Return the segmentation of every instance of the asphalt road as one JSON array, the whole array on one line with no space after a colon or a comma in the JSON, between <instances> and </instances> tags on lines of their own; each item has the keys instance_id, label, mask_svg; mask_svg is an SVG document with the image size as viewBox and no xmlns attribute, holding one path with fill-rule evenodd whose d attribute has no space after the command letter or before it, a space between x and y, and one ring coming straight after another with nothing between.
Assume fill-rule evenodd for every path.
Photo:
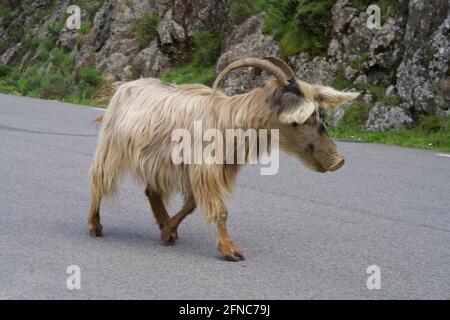
<instances>
[{"instance_id":1,"label":"asphalt road","mask_svg":"<svg viewBox=\"0 0 450 320\"><path fill-rule=\"evenodd\" d=\"M82 106L4 95L0 95L0 299L78 299L82 298L135 299L357 299L424 298L450 299L450 159L427 151L372 144L338 142L339 148L347 159L345 167L336 173L320 174L308 171L296 160L282 154L279 174L272 176L260 176L258 167L252 166L243 170L238 179L235 195L229 202L229 232L246 256L246 262L233 263L222 260L215 248L215 227L205 223L198 210L184 221L179 230L180 238L174 247L161 246L159 231L151 216L143 188L127 178L121 186L118 199L102 206L103 238L92 238L88 235L86 217L89 201L87 172L95 148L98 129L91 121L102 111ZM75 264L81 269L81 290L68 290L66 268ZM381 290L369 290L366 285L369 265L378 265L381 273ZM175 201L171 211L175 211L180 201Z\"/></svg>"}]
</instances>

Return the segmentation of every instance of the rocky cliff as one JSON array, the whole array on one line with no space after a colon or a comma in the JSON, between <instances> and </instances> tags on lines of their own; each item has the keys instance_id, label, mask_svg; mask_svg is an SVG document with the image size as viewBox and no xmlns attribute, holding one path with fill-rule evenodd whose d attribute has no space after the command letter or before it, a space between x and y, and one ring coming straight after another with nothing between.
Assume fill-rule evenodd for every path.
<instances>
[{"instance_id":1,"label":"rocky cliff","mask_svg":"<svg viewBox=\"0 0 450 320\"><path fill-rule=\"evenodd\" d=\"M50 72L55 69L53 47L73 56L72 82L76 85L80 80L80 73L83 68L93 68L110 82L131 80L140 77L159 77L174 68L190 63L195 52L202 44L195 41L196 32L206 31L210 36L222 39L219 57L214 57L216 73L236 59L249 56L281 55L292 65L299 79L330 85L343 89L355 88L364 92L362 100L370 109L365 124L367 130L394 129L412 125L417 114L450 115L450 0L401 0L382 6L382 28L370 30L367 26L369 15L365 10L373 1L353 0L339 0L330 6L330 13L325 22L329 27L321 40L327 45L321 52L309 50L287 55L280 47L280 40L264 27L268 15L264 12L264 1L243 1L249 4L259 4L259 10L254 10L235 24L230 20L230 9L235 1L217 0L113 0L104 1L2 0L0 10L0 65L23 72L39 62L41 66L32 72ZM249 69L232 74L225 82L226 92L230 94L244 91L262 81L255 78ZM81 29L69 31L64 25L67 18L66 7L76 3L81 9ZM342 112L332 115L331 122L336 124L342 116Z\"/></svg>"}]
</instances>

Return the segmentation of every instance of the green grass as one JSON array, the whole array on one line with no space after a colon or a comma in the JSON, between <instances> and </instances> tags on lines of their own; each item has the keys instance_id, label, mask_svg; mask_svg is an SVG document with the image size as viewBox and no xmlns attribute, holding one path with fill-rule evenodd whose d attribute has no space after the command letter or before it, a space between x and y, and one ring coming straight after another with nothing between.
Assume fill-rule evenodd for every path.
<instances>
[{"instance_id":1,"label":"green grass","mask_svg":"<svg viewBox=\"0 0 450 320\"><path fill-rule=\"evenodd\" d=\"M16 65L9 67L0 64L0 92L5 93L19 94L37 98L62 100L70 102L86 104L96 104L91 99L99 87L104 84L102 77L95 69L87 68L82 68L80 72L80 80L76 81L74 74L74 64L75 62L74 53L66 53L61 49L58 48L50 49L51 45L46 39L36 45L41 51L39 58L32 63L20 67Z\"/></svg>"},{"instance_id":2,"label":"green grass","mask_svg":"<svg viewBox=\"0 0 450 320\"><path fill-rule=\"evenodd\" d=\"M354 59L350 62L350 66L354 69L360 71L362 71L363 65L363 63L367 61L369 57L369 55L367 52L359 54L355 59Z\"/></svg>"},{"instance_id":3,"label":"green grass","mask_svg":"<svg viewBox=\"0 0 450 320\"><path fill-rule=\"evenodd\" d=\"M217 36L205 31L196 31L193 36L194 52L190 62L177 68L170 70L161 76L160 79L166 82L176 82L177 84L194 83L209 85L211 85L214 79L215 73L215 63L220 54L220 50L222 41L222 36Z\"/></svg>"},{"instance_id":4,"label":"green grass","mask_svg":"<svg viewBox=\"0 0 450 320\"><path fill-rule=\"evenodd\" d=\"M362 103L358 103L349 106L344 117L336 129L330 129L330 135L335 138L394 145L450 152L450 116L445 117L429 116L420 116L414 128L408 129L392 130L381 132L370 132L363 129L370 108L368 104Z\"/></svg>"},{"instance_id":5,"label":"green grass","mask_svg":"<svg viewBox=\"0 0 450 320\"><path fill-rule=\"evenodd\" d=\"M176 68L175 68L162 75L160 79L166 82L175 82L178 84L193 83L197 83L201 84L210 85L214 79L215 71L214 67L199 67L192 63Z\"/></svg>"}]
</instances>

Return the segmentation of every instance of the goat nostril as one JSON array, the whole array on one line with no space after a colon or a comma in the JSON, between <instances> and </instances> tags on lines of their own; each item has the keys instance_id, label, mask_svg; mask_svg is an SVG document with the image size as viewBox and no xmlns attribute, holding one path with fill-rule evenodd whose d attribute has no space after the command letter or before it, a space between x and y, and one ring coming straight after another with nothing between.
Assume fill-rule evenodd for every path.
<instances>
[{"instance_id":1,"label":"goat nostril","mask_svg":"<svg viewBox=\"0 0 450 320\"><path fill-rule=\"evenodd\" d=\"M336 162L337 163L333 165L327 170L331 171L335 171L339 169L344 165L345 161L346 160L342 157L340 157L340 159Z\"/></svg>"}]
</instances>

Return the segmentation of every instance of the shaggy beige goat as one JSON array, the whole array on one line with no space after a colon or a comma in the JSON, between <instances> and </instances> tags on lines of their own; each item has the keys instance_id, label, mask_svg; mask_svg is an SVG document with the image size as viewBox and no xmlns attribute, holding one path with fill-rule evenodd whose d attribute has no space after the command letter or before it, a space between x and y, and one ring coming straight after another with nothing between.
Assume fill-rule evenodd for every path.
<instances>
[{"instance_id":1,"label":"shaggy beige goat","mask_svg":"<svg viewBox=\"0 0 450 320\"><path fill-rule=\"evenodd\" d=\"M92 236L100 236L102 232L99 210L102 197L115 192L120 176L128 170L138 182L144 183L154 216L161 230L161 239L167 244L173 244L177 237L177 229L182 220L199 205L206 219L217 224L218 229L217 246L221 254L228 260L236 261L244 259L242 252L228 236L226 225L228 213L224 200L225 195L231 193L240 164L174 164L171 158L173 143L170 136L175 129L185 129L192 133L194 122L201 121L204 129L213 128L221 130L230 129L279 129L281 149L299 158L310 168L319 172L334 171L344 165L344 160L327 134L323 121L323 108L331 108L357 97L358 93L340 92L328 87L312 85L296 80L293 72L287 64L276 58L247 58L233 63L219 75L212 89L204 85L192 84L178 86L164 83L156 79L141 79L121 85L113 97L104 115L96 152L90 173L90 181L92 201L89 213L89 228ZM251 67L273 74L274 79L245 94L230 96L216 90L219 83L232 69ZM176 191L184 195L184 204L181 210L171 218L168 214L164 204Z\"/></svg>"}]
</instances>

